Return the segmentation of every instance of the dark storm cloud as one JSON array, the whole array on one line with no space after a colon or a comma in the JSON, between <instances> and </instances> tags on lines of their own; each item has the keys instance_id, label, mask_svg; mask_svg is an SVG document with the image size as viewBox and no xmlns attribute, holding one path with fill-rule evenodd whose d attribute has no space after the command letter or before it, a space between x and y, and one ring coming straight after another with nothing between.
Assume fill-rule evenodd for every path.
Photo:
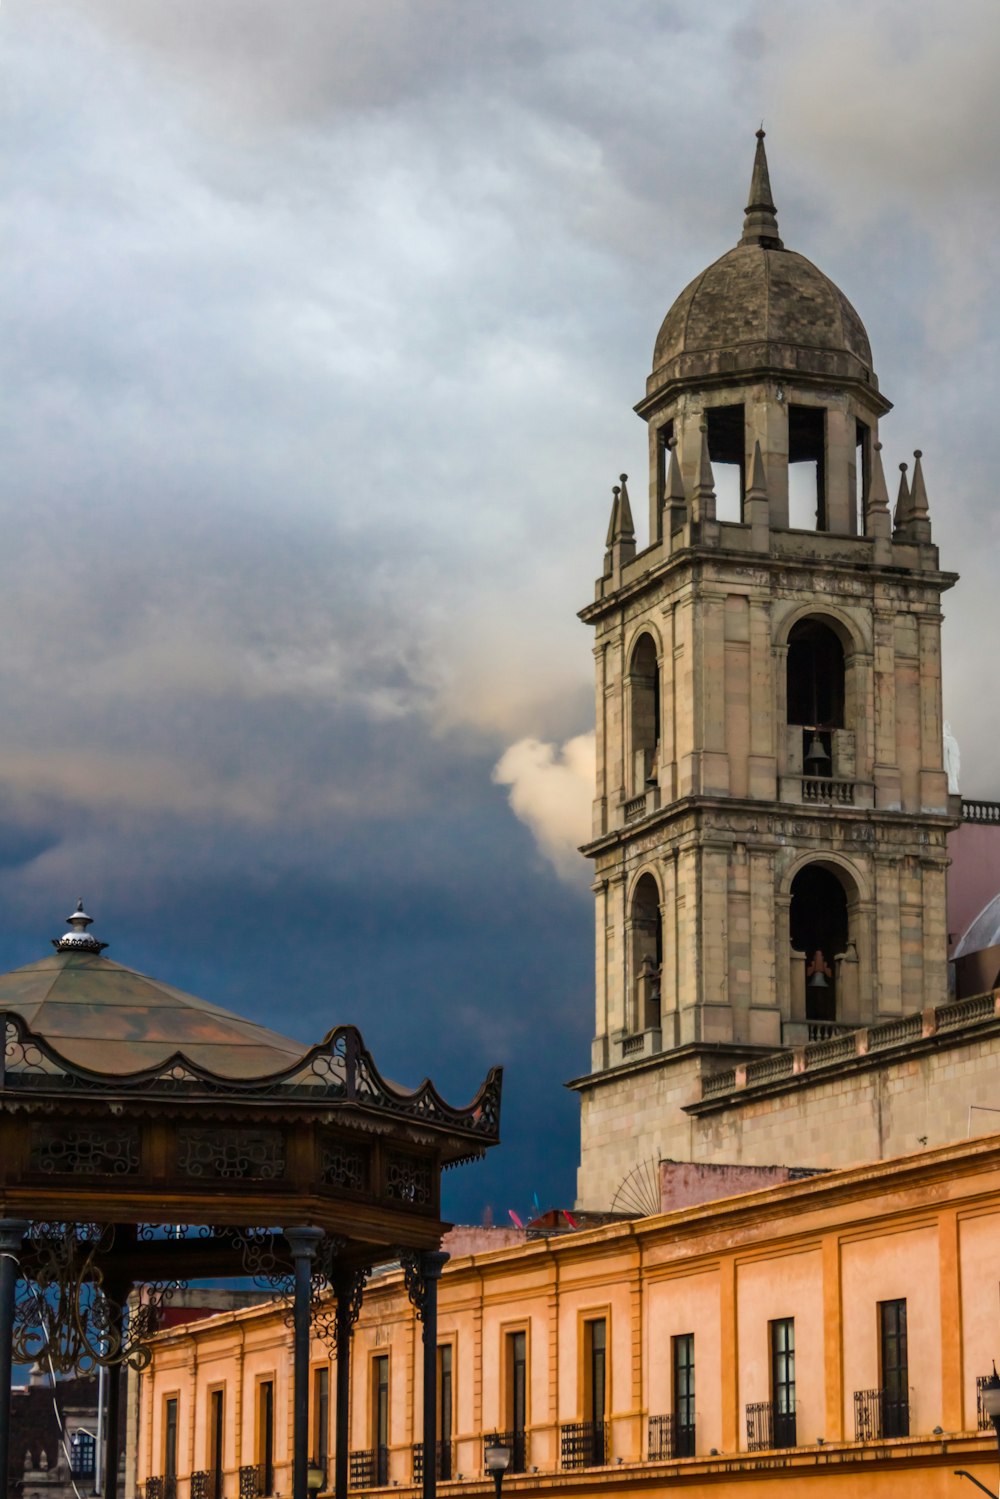
<instances>
[{"instance_id":1,"label":"dark storm cloud","mask_svg":"<svg viewBox=\"0 0 1000 1499\"><path fill-rule=\"evenodd\" d=\"M3 962L34 958L78 893L94 903L115 956L305 1036L357 1017L388 1071L409 1082L426 1066L459 1099L493 1059L509 1061L508 1156L466 1189L572 1195L573 1103L558 1082L584 1068L592 1015L589 895L571 856L592 716L589 641L574 617L600 564L610 485L623 468L644 491L645 431L634 415L659 319L686 281L738 237L757 119L764 115L783 234L845 287L868 325L883 386L898 407L882 428L890 462L922 446L942 559L967 575L948 603L948 703L970 792L1000 795L991 749L998 732L984 611L995 552L997 200L991 179L1000 133L994 84L1000 12L979 0L916 9L900 0L826 7L762 3L370 0L179 0L6 0L0 15L0 120L6 229L1 311L0 882L7 922ZM565 879L561 885L505 804L506 789Z\"/></svg>"}]
</instances>

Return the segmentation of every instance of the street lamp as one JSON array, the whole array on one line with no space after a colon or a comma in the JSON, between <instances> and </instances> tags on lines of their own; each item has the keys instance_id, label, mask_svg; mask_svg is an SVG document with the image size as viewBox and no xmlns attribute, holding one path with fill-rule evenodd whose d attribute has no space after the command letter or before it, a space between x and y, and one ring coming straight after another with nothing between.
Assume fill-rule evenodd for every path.
<instances>
[{"instance_id":1,"label":"street lamp","mask_svg":"<svg viewBox=\"0 0 1000 1499\"><path fill-rule=\"evenodd\" d=\"M1000 1446L1000 1376L997 1372L996 1365L994 1361L992 1374L988 1377L983 1385L981 1394L983 1410L989 1418L998 1438L998 1446Z\"/></svg>"},{"instance_id":2,"label":"street lamp","mask_svg":"<svg viewBox=\"0 0 1000 1499\"><path fill-rule=\"evenodd\" d=\"M485 1464L487 1472L492 1476L495 1484L496 1499L501 1499L501 1492L504 1475L510 1465L512 1454L512 1448L496 1443L491 1443L485 1447ZM998 1389L1000 1389L1000 1380L998 1380Z\"/></svg>"},{"instance_id":3,"label":"street lamp","mask_svg":"<svg viewBox=\"0 0 1000 1499\"><path fill-rule=\"evenodd\" d=\"M318 1493L325 1487L326 1479L326 1465L315 1460L309 1463L307 1470L307 1488L310 1493Z\"/></svg>"},{"instance_id":4,"label":"street lamp","mask_svg":"<svg viewBox=\"0 0 1000 1499\"><path fill-rule=\"evenodd\" d=\"M992 1374L987 1378L981 1388L982 1409L992 1424L1000 1447L1000 1378L994 1361ZM971 1474L964 1470L955 1470L955 1476L962 1476L969 1479L992 1498L991 1491Z\"/></svg>"}]
</instances>

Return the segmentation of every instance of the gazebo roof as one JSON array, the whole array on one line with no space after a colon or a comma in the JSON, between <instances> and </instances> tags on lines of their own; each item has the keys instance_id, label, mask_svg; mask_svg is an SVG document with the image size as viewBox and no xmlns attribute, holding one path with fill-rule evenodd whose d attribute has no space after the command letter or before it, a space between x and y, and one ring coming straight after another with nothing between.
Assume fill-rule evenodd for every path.
<instances>
[{"instance_id":1,"label":"gazebo roof","mask_svg":"<svg viewBox=\"0 0 1000 1499\"><path fill-rule=\"evenodd\" d=\"M91 951L68 950L58 952L0 976L0 1011L19 1015L35 1035L43 1038L66 1060L107 1075L125 1075L165 1062L177 1053L220 1077L253 1078L280 1072L302 1059L307 1046Z\"/></svg>"}]
</instances>

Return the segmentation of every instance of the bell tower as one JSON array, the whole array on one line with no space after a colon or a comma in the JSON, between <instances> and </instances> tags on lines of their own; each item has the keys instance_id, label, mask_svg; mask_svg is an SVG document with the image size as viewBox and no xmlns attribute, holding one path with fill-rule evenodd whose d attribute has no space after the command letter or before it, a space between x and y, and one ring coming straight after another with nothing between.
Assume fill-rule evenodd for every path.
<instances>
[{"instance_id":1,"label":"bell tower","mask_svg":"<svg viewBox=\"0 0 1000 1499\"><path fill-rule=\"evenodd\" d=\"M636 409L649 428L649 544L638 550L626 476L615 488L602 574L581 617L595 628L597 780L592 840L585 850L595 867L597 1020L590 1074L574 1082L582 1103L581 1206L605 1207L629 1166L648 1158L691 1159L693 1122L681 1111L706 1075L759 1056L922 1010L946 998L945 837L953 823L943 765L940 656L941 594L957 580L939 569L919 451L902 473L891 510L878 429L891 404L880 392L864 324L841 290L780 238L760 130L741 240L680 293L659 330L645 396Z\"/></svg>"}]
</instances>

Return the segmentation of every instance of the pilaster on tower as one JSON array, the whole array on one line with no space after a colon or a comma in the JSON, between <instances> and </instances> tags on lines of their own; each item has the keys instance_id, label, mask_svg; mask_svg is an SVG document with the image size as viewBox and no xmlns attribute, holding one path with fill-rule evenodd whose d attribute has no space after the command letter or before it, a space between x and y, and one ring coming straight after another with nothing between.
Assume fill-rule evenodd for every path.
<instances>
[{"instance_id":1,"label":"pilaster on tower","mask_svg":"<svg viewBox=\"0 0 1000 1499\"><path fill-rule=\"evenodd\" d=\"M597 897L597 1019L590 1075L576 1082L584 1109L580 1203L604 1207L627 1165L656 1154L687 1160L691 1125L683 1110L712 1070L939 1003L946 991L944 911L945 834L954 821L943 767L940 656L941 595L956 579L941 571L931 532L920 457L891 518L878 430L891 405L880 392L864 325L843 292L780 237L761 131L741 240L682 291L660 327L644 398L636 409L650 429L650 535L641 551L616 495L605 567L582 617L596 629L598 760L592 857Z\"/></svg>"}]
</instances>

